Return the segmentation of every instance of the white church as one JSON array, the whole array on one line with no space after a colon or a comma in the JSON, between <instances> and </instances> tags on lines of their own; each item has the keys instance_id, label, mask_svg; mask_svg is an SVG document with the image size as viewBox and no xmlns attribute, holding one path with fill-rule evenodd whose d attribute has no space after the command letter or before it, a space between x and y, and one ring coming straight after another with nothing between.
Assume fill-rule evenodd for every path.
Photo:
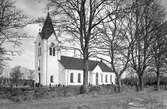
<instances>
[{"instance_id":1,"label":"white church","mask_svg":"<svg viewBox=\"0 0 167 109\"><path fill-rule=\"evenodd\" d=\"M57 37L53 27L51 18L50 17L49 12L45 21L42 29L39 33L36 39L35 44L35 82L45 86L52 85L58 85L58 84L67 86L70 85L82 85L83 83L83 60L80 58L70 57L66 56L62 56L59 48L60 44ZM100 61L89 60L89 62L88 83L92 85L112 84L116 84L115 83L116 76L106 64Z\"/></svg>"}]
</instances>

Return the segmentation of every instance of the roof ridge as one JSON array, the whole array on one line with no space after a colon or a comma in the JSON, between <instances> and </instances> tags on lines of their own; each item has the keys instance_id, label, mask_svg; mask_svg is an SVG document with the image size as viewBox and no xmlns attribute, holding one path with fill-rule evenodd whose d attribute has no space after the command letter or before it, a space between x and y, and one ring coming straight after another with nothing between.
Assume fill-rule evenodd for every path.
<instances>
[{"instance_id":1,"label":"roof ridge","mask_svg":"<svg viewBox=\"0 0 167 109\"><path fill-rule=\"evenodd\" d=\"M83 59L81 58L72 57L66 56L61 56L61 60L58 61L67 69L74 69L79 70L83 69ZM92 71L97 65L101 68L103 72L112 72L111 68L103 62L100 61L88 60L89 66L89 71Z\"/></svg>"},{"instance_id":2,"label":"roof ridge","mask_svg":"<svg viewBox=\"0 0 167 109\"><path fill-rule=\"evenodd\" d=\"M70 56L62 56L60 57L64 57L76 59L83 60L83 58L78 58ZM101 63L100 61L93 60L89 59L88 61L96 62ZM102 61L102 63L103 63L103 62Z\"/></svg>"}]
</instances>

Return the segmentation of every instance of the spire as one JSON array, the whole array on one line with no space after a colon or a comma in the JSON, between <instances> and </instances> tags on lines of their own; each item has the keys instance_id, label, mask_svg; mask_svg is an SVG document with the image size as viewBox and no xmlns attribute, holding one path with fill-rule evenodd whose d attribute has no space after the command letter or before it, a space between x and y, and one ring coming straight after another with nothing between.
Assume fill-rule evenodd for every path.
<instances>
[{"instance_id":1,"label":"spire","mask_svg":"<svg viewBox=\"0 0 167 109\"><path fill-rule=\"evenodd\" d=\"M54 29L51 18L49 12L48 13L45 21L41 32L40 35L42 39L48 39L52 34L53 32L54 34Z\"/></svg>"}]
</instances>

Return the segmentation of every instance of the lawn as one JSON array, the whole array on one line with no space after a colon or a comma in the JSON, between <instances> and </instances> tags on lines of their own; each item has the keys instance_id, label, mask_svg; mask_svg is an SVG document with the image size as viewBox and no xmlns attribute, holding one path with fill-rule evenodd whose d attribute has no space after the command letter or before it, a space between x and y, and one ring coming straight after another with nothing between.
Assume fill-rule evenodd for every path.
<instances>
[{"instance_id":1,"label":"lawn","mask_svg":"<svg viewBox=\"0 0 167 109\"><path fill-rule=\"evenodd\" d=\"M167 91L163 90L159 91L154 91L150 89L145 89L145 91L141 92L136 92L132 90L128 90L120 93L116 93L111 95L98 95L94 93L94 94L85 95L81 95L66 97L57 97L49 99L43 99L30 101L24 102L17 102L17 103L2 99L0 101L0 109L167 109Z\"/></svg>"}]
</instances>

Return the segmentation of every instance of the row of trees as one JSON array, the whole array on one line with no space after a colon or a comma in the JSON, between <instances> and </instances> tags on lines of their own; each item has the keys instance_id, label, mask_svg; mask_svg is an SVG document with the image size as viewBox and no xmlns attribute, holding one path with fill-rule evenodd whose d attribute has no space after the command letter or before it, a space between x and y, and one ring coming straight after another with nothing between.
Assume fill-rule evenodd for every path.
<instances>
[{"instance_id":1,"label":"row of trees","mask_svg":"<svg viewBox=\"0 0 167 109\"><path fill-rule=\"evenodd\" d=\"M25 68L20 66L16 66L12 68L10 72L10 77L12 80L12 84L10 85L14 85L15 84L17 86L21 79L28 80L33 80L34 78L34 71L30 69Z\"/></svg>"},{"instance_id":2,"label":"row of trees","mask_svg":"<svg viewBox=\"0 0 167 109\"><path fill-rule=\"evenodd\" d=\"M53 15L57 16L62 19L55 22L60 25L56 29L67 32L73 36L75 43L79 45L79 48L74 48L79 50L83 58L84 62L84 83L83 87L85 92L89 91L88 90L88 59L93 56L97 57L104 60L110 64L111 68L116 75L117 79L117 85L121 88L120 79L122 74L126 71L130 69L137 74L140 90L143 90L143 77L148 69L154 69L157 75L157 85L159 88L159 77L161 70L160 70L165 64L166 54L165 56L165 51L167 43L166 36L166 26L164 10L157 0L95 0L50 0L50 5L52 7Z\"/></svg>"}]
</instances>

